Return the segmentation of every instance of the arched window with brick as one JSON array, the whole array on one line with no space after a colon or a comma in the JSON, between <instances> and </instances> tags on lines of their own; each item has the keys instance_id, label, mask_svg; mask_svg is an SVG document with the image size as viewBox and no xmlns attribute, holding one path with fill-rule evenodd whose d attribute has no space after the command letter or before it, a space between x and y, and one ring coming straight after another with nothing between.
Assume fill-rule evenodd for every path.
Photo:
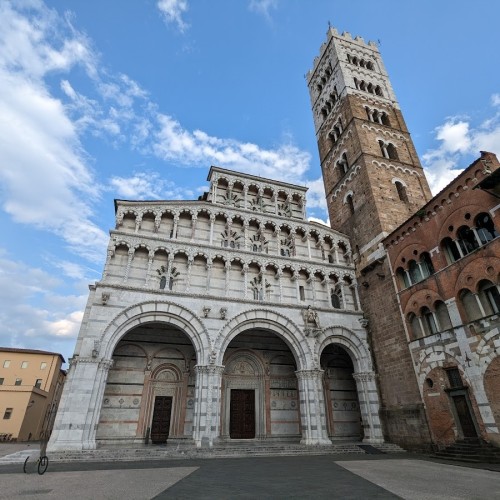
<instances>
[{"instance_id":1,"label":"arched window with brick","mask_svg":"<svg viewBox=\"0 0 500 500\"><path fill-rule=\"evenodd\" d=\"M482 245L486 244L490 241L499 236L499 232L496 230L495 226L491 217L488 213L481 213L476 216L475 221L475 226L476 232L479 238Z\"/></svg>"},{"instance_id":2,"label":"arched window with brick","mask_svg":"<svg viewBox=\"0 0 500 500\"><path fill-rule=\"evenodd\" d=\"M423 333L421 328L421 324L418 317L413 313L410 313L407 318L408 323L411 331L411 336L413 341L414 340L423 337Z\"/></svg>"},{"instance_id":3,"label":"arched window with brick","mask_svg":"<svg viewBox=\"0 0 500 500\"><path fill-rule=\"evenodd\" d=\"M488 280L481 280L478 286L478 297L483 309L485 316L489 316L495 314L500 314L500 296L498 286Z\"/></svg>"},{"instance_id":4,"label":"arched window with brick","mask_svg":"<svg viewBox=\"0 0 500 500\"><path fill-rule=\"evenodd\" d=\"M482 312L478 296L467 289L463 289L459 294L459 298L466 316L465 319L466 322L477 320L484 316Z\"/></svg>"},{"instance_id":5,"label":"arched window with brick","mask_svg":"<svg viewBox=\"0 0 500 500\"><path fill-rule=\"evenodd\" d=\"M408 203L408 199L406 187L402 181L397 180L397 181L393 182L396 188L399 199L399 200L405 202L403 203Z\"/></svg>"},{"instance_id":6,"label":"arched window with brick","mask_svg":"<svg viewBox=\"0 0 500 500\"><path fill-rule=\"evenodd\" d=\"M438 324L439 331L447 330L452 328L451 320L449 314L448 309L446 305L443 301L437 301L434 305L436 319Z\"/></svg>"}]
</instances>

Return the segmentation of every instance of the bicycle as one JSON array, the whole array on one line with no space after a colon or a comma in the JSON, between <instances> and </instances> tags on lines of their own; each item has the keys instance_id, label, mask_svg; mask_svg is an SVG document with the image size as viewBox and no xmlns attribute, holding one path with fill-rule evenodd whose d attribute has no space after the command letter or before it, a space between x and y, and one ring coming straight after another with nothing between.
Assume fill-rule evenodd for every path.
<instances>
[{"instance_id":1,"label":"bicycle","mask_svg":"<svg viewBox=\"0 0 500 500\"><path fill-rule=\"evenodd\" d=\"M46 455L47 442L43 442L40 449L40 455L37 460L36 464L37 470L39 475L43 475L46 471L48 467L49 463L49 459ZM28 473L27 467L30 457L29 455L25 461L23 467L23 472Z\"/></svg>"}]
</instances>

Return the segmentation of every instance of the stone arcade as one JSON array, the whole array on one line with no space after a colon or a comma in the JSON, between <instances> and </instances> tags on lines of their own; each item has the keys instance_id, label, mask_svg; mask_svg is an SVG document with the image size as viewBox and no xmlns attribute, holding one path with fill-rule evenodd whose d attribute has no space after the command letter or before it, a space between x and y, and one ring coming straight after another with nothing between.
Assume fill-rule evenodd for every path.
<instances>
[{"instance_id":1,"label":"stone arcade","mask_svg":"<svg viewBox=\"0 0 500 500\"><path fill-rule=\"evenodd\" d=\"M197 201L116 201L116 229L111 232L103 278L90 288L89 298L49 450L92 449L101 445L121 443L138 445L148 437L154 442L194 442L198 447L224 441L243 439L285 441L316 445L346 439L382 442L377 393L365 323L360 307L349 242L343 234L305 219L306 188L212 167L209 174L210 191Z\"/></svg>"}]
</instances>

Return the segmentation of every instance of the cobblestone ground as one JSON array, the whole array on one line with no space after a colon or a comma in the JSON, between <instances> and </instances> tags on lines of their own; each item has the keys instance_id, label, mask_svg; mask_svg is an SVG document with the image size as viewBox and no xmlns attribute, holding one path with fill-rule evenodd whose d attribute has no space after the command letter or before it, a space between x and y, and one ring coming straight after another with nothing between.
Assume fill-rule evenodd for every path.
<instances>
[{"instance_id":1,"label":"cobblestone ground","mask_svg":"<svg viewBox=\"0 0 500 500\"><path fill-rule=\"evenodd\" d=\"M148 462L135 462L50 464L48 471L42 477L35 473L23 474L19 465L0 466L0 498L5 499L117 499L121 500L162 498L177 499L288 499L292 498L387 499L395 498L416 499L500 499L500 472L428 461L409 455L403 457L384 455L356 457L331 456L312 456L218 459Z\"/></svg>"}]
</instances>

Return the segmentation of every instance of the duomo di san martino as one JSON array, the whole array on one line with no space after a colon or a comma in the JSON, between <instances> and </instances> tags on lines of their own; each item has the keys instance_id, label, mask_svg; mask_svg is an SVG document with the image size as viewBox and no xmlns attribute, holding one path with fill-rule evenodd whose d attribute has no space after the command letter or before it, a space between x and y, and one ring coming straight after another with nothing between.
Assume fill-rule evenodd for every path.
<instances>
[{"instance_id":1,"label":"duomo di san martino","mask_svg":"<svg viewBox=\"0 0 500 500\"><path fill-rule=\"evenodd\" d=\"M495 155L486 151L442 191L433 198L376 44L330 28L307 78L331 227L306 220L306 188L212 166L207 174L211 189L196 201L115 201L116 227L111 232L102 279L92 285L49 445L49 451L88 450L120 444L132 447L169 442L204 448L254 442L331 446L338 442L362 442L381 447L390 442L410 450L443 447L465 438L476 438L500 446L499 164Z\"/></svg>"}]
</instances>

